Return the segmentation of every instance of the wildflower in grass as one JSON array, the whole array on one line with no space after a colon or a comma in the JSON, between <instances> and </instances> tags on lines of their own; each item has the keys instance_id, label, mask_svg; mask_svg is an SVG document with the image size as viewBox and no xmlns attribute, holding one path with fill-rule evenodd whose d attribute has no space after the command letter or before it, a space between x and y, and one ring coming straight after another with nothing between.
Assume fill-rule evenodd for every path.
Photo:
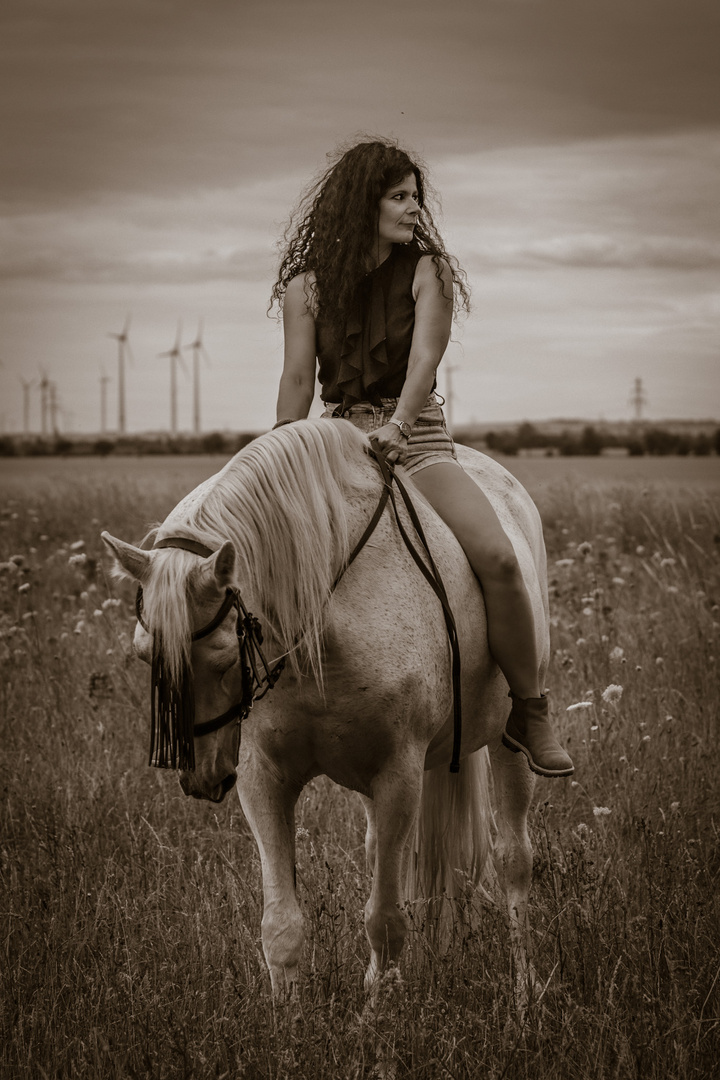
<instances>
[{"instance_id":1,"label":"wildflower in grass","mask_svg":"<svg viewBox=\"0 0 720 1080\"><path fill-rule=\"evenodd\" d=\"M121 604L121 600L117 598L107 598L103 601L101 606L103 610L107 610L114 607L119 607Z\"/></svg>"},{"instance_id":2,"label":"wildflower in grass","mask_svg":"<svg viewBox=\"0 0 720 1080\"><path fill-rule=\"evenodd\" d=\"M619 702L622 696L623 688L621 685L613 684L609 684L602 693L602 700L608 704L615 704Z\"/></svg>"},{"instance_id":3,"label":"wildflower in grass","mask_svg":"<svg viewBox=\"0 0 720 1080\"><path fill-rule=\"evenodd\" d=\"M586 823L582 822L576 826L576 832L582 836L588 832L588 827Z\"/></svg>"},{"instance_id":4,"label":"wildflower in grass","mask_svg":"<svg viewBox=\"0 0 720 1080\"><path fill-rule=\"evenodd\" d=\"M577 639L575 643L577 647L581 647L585 645L586 643L586 639L582 637L581 637Z\"/></svg>"},{"instance_id":5,"label":"wildflower in grass","mask_svg":"<svg viewBox=\"0 0 720 1080\"><path fill-rule=\"evenodd\" d=\"M624 656L624 651L620 646L616 646L610 651L609 657L611 661L617 661L621 660Z\"/></svg>"},{"instance_id":6,"label":"wildflower in grass","mask_svg":"<svg viewBox=\"0 0 720 1080\"><path fill-rule=\"evenodd\" d=\"M22 617L23 621L27 621L33 619L37 616L37 612L33 611L29 611L24 613Z\"/></svg>"},{"instance_id":7,"label":"wildflower in grass","mask_svg":"<svg viewBox=\"0 0 720 1080\"><path fill-rule=\"evenodd\" d=\"M573 565L575 560L572 558L563 558L565 559L556 560L555 565L559 567L567 567Z\"/></svg>"},{"instance_id":8,"label":"wildflower in grass","mask_svg":"<svg viewBox=\"0 0 720 1080\"><path fill-rule=\"evenodd\" d=\"M664 658L660 656L656 657L655 662L656 666L660 667L664 666Z\"/></svg>"},{"instance_id":9,"label":"wildflower in grass","mask_svg":"<svg viewBox=\"0 0 720 1080\"><path fill-rule=\"evenodd\" d=\"M589 701L582 701L569 705L566 709L567 712L571 712L579 710L582 710L593 707L593 702Z\"/></svg>"},{"instance_id":10,"label":"wildflower in grass","mask_svg":"<svg viewBox=\"0 0 720 1080\"><path fill-rule=\"evenodd\" d=\"M621 577L612 577L612 584L617 585L615 586L621 587L625 585L625 579Z\"/></svg>"},{"instance_id":11,"label":"wildflower in grass","mask_svg":"<svg viewBox=\"0 0 720 1080\"><path fill-rule=\"evenodd\" d=\"M594 614L594 609L590 607L586 607L582 609L582 614L586 616L590 616Z\"/></svg>"},{"instance_id":12,"label":"wildflower in grass","mask_svg":"<svg viewBox=\"0 0 720 1080\"><path fill-rule=\"evenodd\" d=\"M669 558L662 558L660 564L661 568L670 566L671 567L676 565L676 560L673 558L667 557Z\"/></svg>"},{"instance_id":13,"label":"wildflower in grass","mask_svg":"<svg viewBox=\"0 0 720 1080\"><path fill-rule=\"evenodd\" d=\"M589 556L592 551L592 547L591 542L585 541L580 543L577 547L577 551L579 555L584 556Z\"/></svg>"},{"instance_id":14,"label":"wildflower in grass","mask_svg":"<svg viewBox=\"0 0 720 1080\"><path fill-rule=\"evenodd\" d=\"M649 735L644 735L642 741L645 742L649 741L651 740L651 736Z\"/></svg>"},{"instance_id":15,"label":"wildflower in grass","mask_svg":"<svg viewBox=\"0 0 720 1080\"><path fill-rule=\"evenodd\" d=\"M69 565L79 567L84 566L87 562L87 556L84 552L80 554L75 554L69 557L68 562Z\"/></svg>"},{"instance_id":16,"label":"wildflower in grass","mask_svg":"<svg viewBox=\"0 0 720 1080\"><path fill-rule=\"evenodd\" d=\"M9 561L19 567L23 565L25 561L23 554L16 554L9 557Z\"/></svg>"},{"instance_id":17,"label":"wildflower in grass","mask_svg":"<svg viewBox=\"0 0 720 1080\"><path fill-rule=\"evenodd\" d=\"M74 634L81 634L85 628L85 624L84 620L80 620L74 627Z\"/></svg>"},{"instance_id":18,"label":"wildflower in grass","mask_svg":"<svg viewBox=\"0 0 720 1080\"><path fill-rule=\"evenodd\" d=\"M93 611L93 617L98 618L102 618L104 613L102 610L98 608Z\"/></svg>"},{"instance_id":19,"label":"wildflower in grass","mask_svg":"<svg viewBox=\"0 0 720 1080\"><path fill-rule=\"evenodd\" d=\"M602 817L610 815L611 811L610 808L601 806L594 806L593 809L593 813L595 817Z\"/></svg>"},{"instance_id":20,"label":"wildflower in grass","mask_svg":"<svg viewBox=\"0 0 720 1080\"><path fill-rule=\"evenodd\" d=\"M638 556L642 556L645 552L645 547L639 544L636 548L636 553Z\"/></svg>"},{"instance_id":21,"label":"wildflower in grass","mask_svg":"<svg viewBox=\"0 0 720 1080\"><path fill-rule=\"evenodd\" d=\"M80 551L85 545L84 540L79 540L74 542L69 545L70 550L75 551Z\"/></svg>"},{"instance_id":22,"label":"wildflower in grass","mask_svg":"<svg viewBox=\"0 0 720 1080\"><path fill-rule=\"evenodd\" d=\"M680 805L679 801L674 801L670 803L670 811L674 814L678 813Z\"/></svg>"},{"instance_id":23,"label":"wildflower in grass","mask_svg":"<svg viewBox=\"0 0 720 1080\"><path fill-rule=\"evenodd\" d=\"M30 589L30 582L26 582L18 586L18 593L27 593Z\"/></svg>"},{"instance_id":24,"label":"wildflower in grass","mask_svg":"<svg viewBox=\"0 0 720 1080\"><path fill-rule=\"evenodd\" d=\"M666 588L666 592L670 594L674 594L678 593L678 588L674 586L669 586Z\"/></svg>"},{"instance_id":25,"label":"wildflower in grass","mask_svg":"<svg viewBox=\"0 0 720 1080\"><path fill-rule=\"evenodd\" d=\"M41 534L39 538L40 542L46 542L50 539L49 538L47 534Z\"/></svg>"},{"instance_id":26,"label":"wildflower in grass","mask_svg":"<svg viewBox=\"0 0 720 1080\"><path fill-rule=\"evenodd\" d=\"M619 761L623 763L627 763L628 758L624 755L623 755L619 757Z\"/></svg>"},{"instance_id":27,"label":"wildflower in grass","mask_svg":"<svg viewBox=\"0 0 720 1080\"><path fill-rule=\"evenodd\" d=\"M594 732L599 730L599 725L595 724L596 725L591 725L590 730Z\"/></svg>"}]
</instances>

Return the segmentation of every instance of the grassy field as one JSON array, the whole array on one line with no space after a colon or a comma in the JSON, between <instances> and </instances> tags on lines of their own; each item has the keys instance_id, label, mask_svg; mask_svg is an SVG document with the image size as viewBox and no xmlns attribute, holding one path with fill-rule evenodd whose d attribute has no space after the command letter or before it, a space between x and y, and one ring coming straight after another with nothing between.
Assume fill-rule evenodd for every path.
<instances>
[{"instance_id":1,"label":"grassy field","mask_svg":"<svg viewBox=\"0 0 720 1080\"><path fill-rule=\"evenodd\" d=\"M129 649L134 622L132 589L109 580L99 538L101 528L135 540L220 462L216 459L5 461L0 474L0 692L2 764L0 1076L11 1078L341 1078L370 1076L381 1043L402 1078L696 1078L716 1076L720 1057L720 798L717 778L720 593L720 469L718 459L509 460L540 505L548 548L553 622L552 703L558 726L577 763L573 782L540 781L531 817L535 864L531 911L534 958L543 987L520 1033L507 1026L513 990L503 911L483 905L458 923L454 941L441 956L414 927L403 965L403 983L387 983L384 1017L363 1015L362 977L367 958L361 912L369 889L362 846L363 818L353 796L321 779L305 789L298 812L298 884L309 927L302 992L293 1007L272 1010L259 940L261 901L258 856L234 795L218 808L185 799L172 775L147 768L148 674Z\"/></svg>"}]
</instances>

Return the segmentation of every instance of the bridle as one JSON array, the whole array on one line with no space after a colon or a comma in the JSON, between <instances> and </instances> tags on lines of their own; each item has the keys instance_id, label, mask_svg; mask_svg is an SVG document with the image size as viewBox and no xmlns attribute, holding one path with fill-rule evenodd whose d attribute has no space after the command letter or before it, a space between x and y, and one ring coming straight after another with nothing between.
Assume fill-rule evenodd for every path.
<instances>
[{"instance_id":1,"label":"bridle","mask_svg":"<svg viewBox=\"0 0 720 1080\"><path fill-rule=\"evenodd\" d=\"M261 649L263 637L259 620L248 611L237 588L228 587L220 608L208 624L190 635L193 642L208 636L220 626L233 608L237 614L236 630L242 675L242 698L221 715L198 724L194 723L194 698L192 674L186 664L178 686L169 678L160 650L153 648L152 672L151 747L149 764L166 768L194 769L194 739L219 730L233 722L239 725L247 718L254 703L263 698L278 680L285 665L285 655L271 667ZM331 595L374 531L389 500L400 534L417 566L437 596L442 606L452 652L452 680L454 707L454 734L450 772L459 772L462 726L460 680L460 655L456 626L443 583L434 561L409 493L381 452L374 446L368 452L378 464L383 480L381 495L370 521L332 584ZM177 548L208 558L217 552L200 542L178 535L157 540L152 549ZM393 485L401 495L416 534L420 540L427 563L417 552L401 520ZM147 632L152 633L143 618L143 591L139 585L136 600L136 612L139 623Z\"/></svg>"},{"instance_id":2,"label":"bridle","mask_svg":"<svg viewBox=\"0 0 720 1080\"><path fill-rule=\"evenodd\" d=\"M233 722L241 723L248 715L254 703L262 698L277 682L285 665L284 655L272 667L266 659L261 647L263 639L260 621L248 611L237 588L228 587L220 607L209 623L190 634L193 642L209 636L224 622L231 610L235 609L239 661L241 665L242 691L240 700L219 716L200 723L194 723L194 696L189 672L184 672L178 688L169 681L160 651L153 649L152 672L151 731L150 764L165 767L194 769L194 752L193 739L213 733ZM187 550L206 559L216 552L200 542L179 536L170 536L156 542L153 549L172 548ZM136 597L136 616L143 629L152 633L143 617L143 589L139 585Z\"/></svg>"}]
</instances>

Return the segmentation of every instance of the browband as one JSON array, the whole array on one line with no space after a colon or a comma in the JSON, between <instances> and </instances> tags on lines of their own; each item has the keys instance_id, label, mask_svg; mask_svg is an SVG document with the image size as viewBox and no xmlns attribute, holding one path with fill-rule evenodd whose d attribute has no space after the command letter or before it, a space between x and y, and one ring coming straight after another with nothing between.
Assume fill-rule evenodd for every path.
<instances>
[{"instance_id":1,"label":"browband","mask_svg":"<svg viewBox=\"0 0 720 1080\"><path fill-rule=\"evenodd\" d=\"M176 548L183 549L202 557L207 558L211 556L216 552L203 543L185 537L169 536L155 542L153 546L154 549L165 548Z\"/></svg>"}]
</instances>

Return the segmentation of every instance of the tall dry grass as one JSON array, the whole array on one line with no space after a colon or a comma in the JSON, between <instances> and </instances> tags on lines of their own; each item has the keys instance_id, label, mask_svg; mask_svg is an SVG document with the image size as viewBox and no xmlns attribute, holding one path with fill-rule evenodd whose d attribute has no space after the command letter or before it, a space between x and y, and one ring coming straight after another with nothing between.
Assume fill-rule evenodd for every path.
<instances>
[{"instance_id":1,"label":"tall dry grass","mask_svg":"<svg viewBox=\"0 0 720 1080\"><path fill-rule=\"evenodd\" d=\"M503 911L479 905L473 919L458 916L453 945L440 957L413 923L401 982L389 978L380 1010L363 1014L362 977L367 958L361 915L369 887L362 848L363 821L353 796L321 779L305 789L298 807L298 885L309 931L299 1001L272 1011L259 940L261 897L258 856L234 795L218 808L185 799L172 775L146 768L148 674L129 650L134 619L132 591L107 580L98 535L100 528L136 539L192 485L156 479L151 467L140 480L78 479L14 488L0 520L0 623L2 748L2 1021L0 1061L4 1075L12 1078L359 1077L372 1074L380 1045L400 1077L693 1078L717 1076L720 1022L718 725L719 511L708 496L671 494L662 486L544 483L539 497L548 546L553 620L552 702L559 727L577 763L573 783L540 781L531 819L536 864L531 901L533 949L540 985L522 1031L509 1026L513 988Z\"/></svg>"}]
</instances>

